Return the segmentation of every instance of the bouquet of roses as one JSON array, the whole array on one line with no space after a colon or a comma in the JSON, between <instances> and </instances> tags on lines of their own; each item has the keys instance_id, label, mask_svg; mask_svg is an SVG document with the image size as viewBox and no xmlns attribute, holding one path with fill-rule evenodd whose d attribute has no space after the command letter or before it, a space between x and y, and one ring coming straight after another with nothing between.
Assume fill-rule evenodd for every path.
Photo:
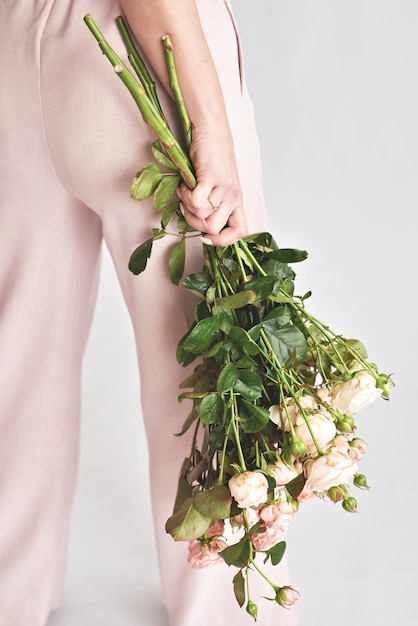
<instances>
[{"instance_id":1,"label":"bouquet of roses","mask_svg":"<svg viewBox=\"0 0 418 626\"><path fill-rule=\"evenodd\" d=\"M305 303L311 292L301 297L294 296L294 270L288 265L305 260L307 253L297 249L279 249L270 232L250 235L225 248L203 245L204 261L202 271L183 278L182 285L197 296L195 321L177 346L177 360L184 366L197 362L193 374L181 383L180 400L192 402L180 435L193 428L191 452L182 463L172 516L167 520L166 529L176 541L188 541L188 559L193 569L224 563L237 569L232 581L236 599L256 619L257 607L250 596L250 576L261 575L272 589L272 600L287 608L297 600L297 592L290 586L279 587L264 573L262 563L278 564L284 555L286 529L303 502L316 496L340 503L347 512L356 512L356 503L349 486L368 489L366 477L358 471L358 463L366 452L366 443L355 435L357 412L380 396L388 400L392 383L389 376L378 372L376 365L370 362L362 342L339 335L308 312ZM155 241L173 234L175 241L168 261L171 281L177 285L183 276L187 239L196 235L183 218L174 192L182 180L192 189L196 183L192 163L167 124L150 77L121 17L116 20L138 80L133 76L102 35L89 15L84 19L112 65L133 96L143 116L157 137L151 149L156 161L146 164L135 178L130 193L136 201L153 195L153 208L162 211L161 226L131 254L130 269L135 275L144 271ZM170 82L184 128L185 145L190 146L191 128L178 85L170 36L163 37ZM175 233L168 231L175 222Z\"/></svg>"}]
</instances>

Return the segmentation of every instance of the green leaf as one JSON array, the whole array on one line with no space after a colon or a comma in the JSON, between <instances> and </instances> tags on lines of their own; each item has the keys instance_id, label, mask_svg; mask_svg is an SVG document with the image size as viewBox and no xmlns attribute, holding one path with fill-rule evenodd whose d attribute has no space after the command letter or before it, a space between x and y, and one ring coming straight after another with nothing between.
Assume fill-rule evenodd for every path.
<instances>
[{"instance_id":1,"label":"green leaf","mask_svg":"<svg viewBox=\"0 0 418 626\"><path fill-rule=\"evenodd\" d=\"M238 393L248 400L256 400L262 395L263 385L261 379L253 372L246 370L239 370L239 378L234 386L234 391Z\"/></svg>"},{"instance_id":2,"label":"green leaf","mask_svg":"<svg viewBox=\"0 0 418 626\"><path fill-rule=\"evenodd\" d=\"M154 163L149 163L142 168L135 178L130 189L130 194L134 201L139 201L145 199L152 195L152 194L159 184L162 178L162 173L159 167Z\"/></svg>"},{"instance_id":3,"label":"green leaf","mask_svg":"<svg viewBox=\"0 0 418 626\"><path fill-rule=\"evenodd\" d=\"M291 481L285 485L286 489L291 496L296 499L302 491L304 487L306 480L303 472L297 476Z\"/></svg>"},{"instance_id":4,"label":"green leaf","mask_svg":"<svg viewBox=\"0 0 418 626\"><path fill-rule=\"evenodd\" d=\"M251 290L255 292L257 301L261 301L267 299L268 297L273 291L277 283L280 282L277 276L262 276L250 280L245 284L244 289L247 290Z\"/></svg>"},{"instance_id":5,"label":"green leaf","mask_svg":"<svg viewBox=\"0 0 418 626\"><path fill-rule=\"evenodd\" d=\"M279 305L274 308L269 314L264 317L263 323L269 320L273 320L273 319L277 321L278 326L284 326L288 324L291 320L291 312L290 308L286 305Z\"/></svg>"},{"instance_id":6,"label":"green leaf","mask_svg":"<svg viewBox=\"0 0 418 626\"><path fill-rule=\"evenodd\" d=\"M233 586L235 597L240 607L244 605L246 597L245 592L245 580L241 570L233 577Z\"/></svg>"},{"instance_id":7,"label":"green leaf","mask_svg":"<svg viewBox=\"0 0 418 626\"><path fill-rule=\"evenodd\" d=\"M183 274L185 265L185 255L186 253L185 240L184 236L172 249L169 258L169 271L171 282L177 286Z\"/></svg>"},{"instance_id":8,"label":"green leaf","mask_svg":"<svg viewBox=\"0 0 418 626\"><path fill-rule=\"evenodd\" d=\"M308 257L308 252L304 250L285 248L280 249L267 253L268 258L273 259L279 261L283 263L291 263L300 262L304 260Z\"/></svg>"},{"instance_id":9,"label":"green leaf","mask_svg":"<svg viewBox=\"0 0 418 626\"><path fill-rule=\"evenodd\" d=\"M191 291L198 296L205 296L207 290L212 283L212 278L208 272L201 272L187 275L181 284L186 288Z\"/></svg>"},{"instance_id":10,"label":"green leaf","mask_svg":"<svg viewBox=\"0 0 418 626\"><path fill-rule=\"evenodd\" d=\"M177 361L185 367L194 361L196 357L196 354L191 352L184 348L184 345L193 331L196 326L192 326L187 332L180 340L177 347L176 354Z\"/></svg>"},{"instance_id":11,"label":"green leaf","mask_svg":"<svg viewBox=\"0 0 418 626\"><path fill-rule=\"evenodd\" d=\"M172 202L166 206L163 210L161 221L161 225L162 229L165 229L173 216L179 208L180 204L177 200L176 202Z\"/></svg>"},{"instance_id":12,"label":"green leaf","mask_svg":"<svg viewBox=\"0 0 418 626\"><path fill-rule=\"evenodd\" d=\"M191 330L187 337L186 337L182 347L187 351L197 354L201 354L207 350L214 341L219 327L217 317L209 317L198 322Z\"/></svg>"},{"instance_id":13,"label":"green leaf","mask_svg":"<svg viewBox=\"0 0 418 626\"><path fill-rule=\"evenodd\" d=\"M190 413L183 424L181 431L179 433L175 433L175 436L182 436L190 427L196 420L198 418L198 414L195 408L193 407L192 411Z\"/></svg>"},{"instance_id":14,"label":"green leaf","mask_svg":"<svg viewBox=\"0 0 418 626\"><path fill-rule=\"evenodd\" d=\"M268 409L254 404L244 399L242 399L240 403L240 409L239 413L241 426L244 432L250 433L254 433L262 431L269 421L270 415Z\"/></svg>"},{"instance_id":15,"label":"green leaf","mask_svg":"<svg viewBox=\"0 0 418 626\"><path fill-rule=\"evenodd\" d=\"M219 552L220 556L224 559L228 566L233 565L236 567L241 568L247 564L249 560L251 551L250 550L250 545L249 540L245 535L238 543L234 544L223 550Z\"/></svg>"},{"instance_id":16,"label":"green leaf","mask_svg":"<svg viewBox=\"0 0 418 626\"><path fill-rule=\"evenodd\" d=\"M227 392L231 390L235 384L239 377L239 371L233 363L227 363L221 371L218 377L216 388L217 392Z\"/></svg>"},{"instance_id":17,"label":"green leaf","mask_svg":"<svg viewBox=\"0 0 418 626\"><path fill-rule=\"evenodd\" d=\"M175 541L186 541L198 538L204 534L211 524L211 519L201 514L195 507L193 503L193 499L189 497L182 505L179 510L168 519L165 526L166 532L170 534Z\"/></svg>"},{"instance_id":18,"label":"green leaf","mask_svg":"<svg viewBox=\"0 0 418 626\"><path fill-rule=\"evenodd\" d=\"M221 396L218 394L212 393L208 393L202 400L199 407L199 413L200 419L204 425L215 424L213 423L222 422L224 416L225 406Z\"/></svg>"},{"instance_id":19,"label":"green leaf","mask_svg":"<svg viewBox=\"0 0 418 626\"><path fill-rule=\"evenodd\" d=\"M177 490L175 502L173 510L173 513L176 513L181 508L185 501L192 497L192 487L183 476L179 480Z\"/></svg>"},{"instance_id":20,"label":"green leaf","mask_svg":"<svg viewBox=\"0 0 418 626\"><path fill-rule=\"evenodd\" d=\"M295 353L297 361L301 363L305 360L307 352L307 344L304 336L302 332L291 323L281 327L279 321L273 320L262 321L262 325L272 349L281 364L284 365L292 353Z\"/></svg>"},{"instance_id":21,"label":"green leaf","mask_svg":"<svg viewBox=\"0 0 418 626\"><path fill-rule=\"evenodd\" d=\"M153 242L153 238L150 238L137 247L132 254L129 261L129 269L133 274L138 275L144 271L146 267L148 260L151 255Z\"/></svg>"},{"instance_id":22,"label":"green leaf","mask_svg":"<svg viewBox=\"0 0 418 626\"><path fill-rule=\"evenodd\" d=\"M286 542L282 541L277 544L265 552L266 556L264 560L265 564L270 557L270 559L273 566L278 565L281 561L284 555L286 548Z\"/></svg>"},{"instance_id":23,"label":"green leaf","mask_svg":"<svg viewBox=\"0 0 418 626\"><path fill-rule=\"evenodd\" d=\"M234 343L238 344L244 351L248 355L254 356L260 352L260 348L251 337L242 327L234 326L229 330L228 335Z\"/></svg>"},{"instance_id":24,"label":"green leaf","mask_svg":"<svg viewBox=\"0 0 418 626\"><path fill-rule=\"evenodd\" d=\"M178 169L173 163L165 154L158 140L156 140L152 145L152 151L155 158L160 164L167 169L174 171L178 171Z\"/></svg>"},{"instance_id":25,"label":"green leaf","mask_svg":"<svg viewBox=\"0 0 418 626\"><path fill-rule=\"evenodd\" d=\"M218 306L216 309L216 316L218 320L220 330L227 334L235 322L233 310L228 310Z\"/></svg>"},{"instance_id":26,"label":"green leaf","mask_svg":"<svg viewBox=\"0 0 418 626\"><path fill-rule=\"evenodd\" d=\"M241 291L232 295L219 298L215 298L215 302L220 306L225 309L238 309L256 301L258 295L253 291L247 290L245 291Z\"/></svg>"},{"instance_id":27,"label":"green leaf","mask_svg":"<svg viewBox=\"0 0 418 626\"><path fill-rule=\"evenodd\" d=\"M226 519L230 517L231 510L232 498L229 489L225 486L220 485L208 490L196 492L194 496L194 505L199 512L203 515L210 518L215 521L219 519Z\"/></svg>"},{"instance_id":28,"label":"green leaf","mask_svg":"<svg viewBox=\"0 0 418 626\"><path fill-rule=\"evenodd\" d=\"M163 208L171 199L175 193L180 183L180 176L176 175L165 175L161 180L156 188L152 205L155 210L159 210Z\"/></svg>"}]
</instances>

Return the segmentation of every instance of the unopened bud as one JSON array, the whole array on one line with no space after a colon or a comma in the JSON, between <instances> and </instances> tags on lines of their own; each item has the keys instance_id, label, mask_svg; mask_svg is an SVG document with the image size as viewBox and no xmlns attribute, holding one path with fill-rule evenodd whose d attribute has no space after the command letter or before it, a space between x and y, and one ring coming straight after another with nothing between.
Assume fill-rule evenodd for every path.
<instances>
[{"instance_id":1,"label":"unopened bud","mask_svg":"<svg viewBox=\"0 0 418 626\"><path fill-rule=\"evenodd\" d=\"M331 487L327 492L328 496L329 497L331 501L335 503L340 502L348 497L348 488L346 485L342 484L340 485Z\"/></svg>"},{"instance_id":2,"label":"unopened bud","mask_svg":"<svg viewBox=\"0 0 418 626\"><path fill-rule=\"evenodd\" d=\"M298 457L299 457L303 456L306 452L307 446L305 442L298 438L292 438L291 445L290 444L291 451L293 456Z\"/></svg>"},{"instance_id":3,"label":"unopened bud","mask_svg":"<svg viewBox=\"0 0 418 626\"><path fill-rule=\"evenodd\" d=\"M357 510L357 502L355 498L353 497L347 497L342 503L342 507L348 512L356 512Z\"/></svg>"},{"instance_id":4,"label":"unopened bud","mask_svg":"<svg viewBox=\"0 0 418 626\"><path fill-rule=\"evenodd\" d=\"M366 476L363 474L356 474L355 473L353 482L355 486L361 488L365 489L369 489L370 487L368 486Z\"/></svg>"},{"instance_id":5,"label":"unopened bud","mask_svg":"<svg viewBox=\"0 0 418 626\"><path fill-rule=\"evenodd\" d=\"M337 424L336 425L338 429L342 432L347 433L351 433L355 431L356 427L354 419L351 416L347 415L343 415L342 417L337 420Z\"/></svg>"},{"instance_id":6,"label":"unopened bud","mask_svg":"<svg viewBox=\"0 0 418 626\"><path fill-rule=\"evenodd\" d=\"M390 394L393 384L389 376L382 374L380 375L379 375L376 382L376 386L377 388L382 390L382 397L385 399L389 399Z\"/></svg>"},{"instance_id":7,"label":"unopened bud","mask_svg":"<svg viewBox=\"0 0 418 626\"><path fill-rule=\"evenodd\" d=\"M246 606L246 612L254 618L254 620L256 620L258 611L258 608L256 604L250 600L249 600Z\"/></svg>"}]
</instances>

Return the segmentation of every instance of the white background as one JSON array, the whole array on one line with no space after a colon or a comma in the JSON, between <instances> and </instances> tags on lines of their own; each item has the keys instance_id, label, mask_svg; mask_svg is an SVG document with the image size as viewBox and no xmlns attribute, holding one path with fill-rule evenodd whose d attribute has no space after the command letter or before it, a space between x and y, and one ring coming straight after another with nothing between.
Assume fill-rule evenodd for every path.
<instances>
[{"instance_id":1,"label":"white background","mask_svg":"<svg viewBox=\"0 0 418 626\"><path fill-rule=\"evenodd\" d=\"M314 291L308 309L340 333L362 339L380 370L393 374L396 385L389 402L379 401L358 415L358 433L370 446L361 466L372 488L367 494L356 490L360 512L351 515L328 502L307 502L301 509L288 533L288 549L293 585L301 592L300 607L303 626L417 626L418 620L415 597L417 547L416 412L416 228L413 220L417 207L418 128L417 119L418 5L415 0L297 0L235 0L233 4L242 35L247 81L254 100L261 143L271 230L281 246L308 249L309 259L296 268L296 292ZM50 622L50 626L167 626L159 595L147 480L147 455L139 408L139 391L131 327L109 259L105 252L99 301L85 361L84 376L82 449L78 490L73 515L65 605ZM252 622L243 612L243 624Z\"/></svg>"}]
</instances>

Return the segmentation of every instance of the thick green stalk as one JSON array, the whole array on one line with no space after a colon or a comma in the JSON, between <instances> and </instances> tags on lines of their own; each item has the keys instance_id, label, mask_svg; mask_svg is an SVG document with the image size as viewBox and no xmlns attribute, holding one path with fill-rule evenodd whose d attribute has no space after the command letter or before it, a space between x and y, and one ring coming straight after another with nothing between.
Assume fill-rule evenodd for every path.
<instances>
[{"instance_id":1,"label":"thick green stalk","mask_svg":"<svg viewBox=\"0 0 418 626\"><path fill-rule=\"evenodd\" d=\"M151 77L146 66L136 48L126 24L122 16L116 17L116 23L128 53L128 58L144 89L147 95L163 118L165 117L162 110L157 94L155 81Z\"/></svg>"},{"instance_id":2,"label":"thick green stalk","mask_svg":"<svg viewBox=\"0 0 418 626\"><path fill-rule=\"evenodd\" d=\"M86 15L84 20L91 32L98 42L102 51L111 63L119 77L128 89L135 101L141 113L144 120L149 126L164 147L169 158L178 169L181 176L187 186L192 189L196 186L196 181L191 162L188 156L184 151L168 127L167 124L146 94L144 89L140 83L134 78L120 58L115 52L96 25L90 15Z\"/></svg>"},{"instance_id":3,"label":"thick green stalk","mask_svg":"<svg viewBox=\"0 0 418 626\"><path fill-rule=\"evenodd\" d=\"M172 41L169 35L162 36L166 62L170 85L177 107L184 134L187 149L190 148L192 137L192 126L184 101L177 75L174 58Z\"/></svg>"}]
</instances>

